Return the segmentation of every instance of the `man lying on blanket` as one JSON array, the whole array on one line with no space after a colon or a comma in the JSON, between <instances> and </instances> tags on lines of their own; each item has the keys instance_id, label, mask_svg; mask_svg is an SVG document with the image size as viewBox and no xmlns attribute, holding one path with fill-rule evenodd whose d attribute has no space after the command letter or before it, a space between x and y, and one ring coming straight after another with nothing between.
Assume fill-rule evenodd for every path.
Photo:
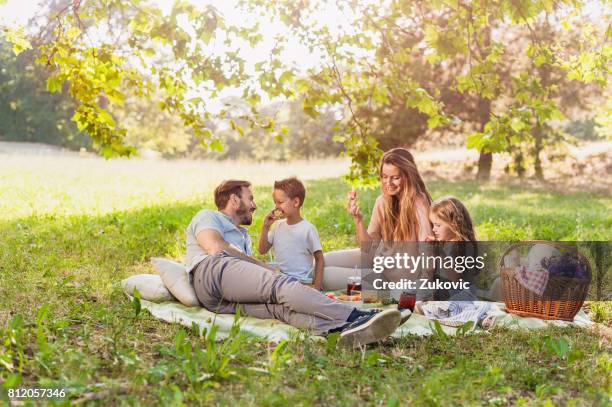
<instances>
[{"instance_id":1,"label":"man lying on blanket","mask_svg":"<svg viewBox=\"0 0 612 407\"><path fill-rule=\"evenodd\" d=\"M298 328L306 329L317 335L324 335L334 332L341 332L340 344L346 346L357 346L381 340L393 333L400 321L400 313L396 310L374 311L364 311L328 298L318 291L303 285L296 279L278 272L268 265L252 257L251 241L246 229L240 225L250 225L256 206L249 181L229 180L222 183L215 189L214 198L218 211L203 209L195 215L186 230L186 256L187 270L199 301L206 310L219 313L235 313L239 305L241 314L264 319L277 319Z\"/></svg>"}]
</instances>

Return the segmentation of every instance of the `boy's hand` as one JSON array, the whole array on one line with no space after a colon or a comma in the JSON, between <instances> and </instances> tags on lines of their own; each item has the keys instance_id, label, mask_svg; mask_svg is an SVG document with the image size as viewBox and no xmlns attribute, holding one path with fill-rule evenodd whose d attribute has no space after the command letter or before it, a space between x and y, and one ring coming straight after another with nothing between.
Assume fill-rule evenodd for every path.
<instances>
[{"instance_id":1,"label":"boy's hand","mask_svg":"<svg viewBox=\"0 0 612 407\"><path fill-rule=\"evenodd\" d=\"M351 216L357 220L361 219L362 217L357 201L357 193L356 191L352 191L348 193L348 199L347 210Z\"/></svg>"},{"instance_id":2,"label":"boy's hand","mask_svg":"<svg viewBox=\"0 0 612 407\"><path fill-rule=\"evenodd\" d=\"M269 228L275 220L279 219L277 209L273 209L266 215L263 222L263 226L266 228Z\"/></svg>"}]
</instances>

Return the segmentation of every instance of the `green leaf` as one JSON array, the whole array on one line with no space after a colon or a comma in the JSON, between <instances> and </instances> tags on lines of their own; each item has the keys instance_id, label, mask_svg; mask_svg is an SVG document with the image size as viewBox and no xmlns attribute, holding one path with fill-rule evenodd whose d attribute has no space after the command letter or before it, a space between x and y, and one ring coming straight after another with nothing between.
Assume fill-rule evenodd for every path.
<instances>
[{"instance_id":1,"label":"green leaf","mask_svg":"<svg viewBox=\"0 0 612 407\"><path fill-rule=\"evenodd\" d=\"M210 149L214 151L223 151L223 144L221 140L217 139L216 139L212 141L211 142L209 145Z\"/></svg>"},{"instance_id":2,"label":"green leaf","mask_svg":"<svg viewBox=\"0 0 612 407\"><path fill-rule=\"evenodd\" d=\"M132 303L134 311L134 317L138 317L140 313L142 308L141 301L141 295L138 289L134 288L133 294L133 298Z\"/></svg>"},{"instance_id":3,"label":"green leaf","mask_svg":"<svg viewBox=\"0 0 612 407\"><path fill-rule=\"evenodd\" d=\"M47 80L47 91L52 92L50 93L60 92L62 88L62 82L58 77L54 76L50 76Z\"/></svg>"},{"instance_id":4,"label":"green leaf","mask_svg":"<svg viewBox=\"0 0 612 407\"><path fill-rule=\"evenodd\" d=\"M517 118L513 118L511 122L511 128L516 132L521 132L526 127L524 122Z\"/></svg>"},{"instance_id":5,"label":"green leaf","mask_svg":"<svg viewBox=\"0 0 612 407\"><path fill-rule=\"evenodd\" d=\"M4 389L14 388L18 387L21 383L22 382L22 378L21 374L17 373L11 373L3 384ZM2 0L0 0L1 3Z\"/></svg>"},{"instance_id":6,"label":"green leaf","mask_svg":"<svg viewBox=\"0 0 612 407\"><path fill-rule=\"evenodd\" d=\"M294 77L294 73L291 71L284 71L279 78L279 80L278 80L280 84L284 84L284 83L289 81Z\"/></svg>"},{"instance_id":7,"label":"green leaf","mask_svg":"<svg viewBox=\"0 0 612 407\"><path fill-rule=\"evenodd\" d=\"M68 40L73 40L78 36L80 35L81 31L78 27L74 27L74 26L67 30L65 34Z\"/></svg>"},{"instance_id":8,"label":"green leaf","mask_svg":"<svg viewBox=\"0 0 612 407\"><path fill-rule=\"evenodd\" d=\"M544 54L540 54L535 58L534 63L535 67L539 67L548 61L545 55Z\"/></svg>"},{"instance_id":9,"label":"green leaf","mask_svg":"<svg viewBox=\"0 0 612 407\"><path fill-rule=\"evenodd\" d=\"M235 124L235 129L240 135L242 138L245 134L245 131L243 127L240 125Z\"/></svg>"},{"instance_id":10,"label":"green leaf","mask_svg":"<svg viewBox=\"0 0 612 407\"><path fill-rule=\"evenodd\" d=\"M8 42L13 44L13 51L15 55L19 55L24 51L33 48L30 42L27 38L25 32L24 27L20 27L16 29L6 28L4 29L5 35Z\"/></svg>"}]
</instances>

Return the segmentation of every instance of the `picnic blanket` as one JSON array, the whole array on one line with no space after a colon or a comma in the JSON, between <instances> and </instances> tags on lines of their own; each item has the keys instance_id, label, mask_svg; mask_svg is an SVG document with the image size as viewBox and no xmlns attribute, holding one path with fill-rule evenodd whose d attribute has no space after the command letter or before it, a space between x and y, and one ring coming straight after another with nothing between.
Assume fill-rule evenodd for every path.
<instances>
[{"instance_id":1,"label":"picnic blanket","mask_svg":"<svg viewBox=\"0 0 612 407\"><path fill-rule=\"evenodd\" d=\"M140 299L142 308L147 310L152 316L170 323L178 323L187 327L192 327L194 323L201 329L210 327L214 324L218 325L217 339L221 340L227 337L234 322L234 315L228 314L216 314L201 307L187 307L175 301L168 301L156 303ZM490 327L504 326L509 328L538 329L550 326L569 326L588 327L594 324L581 309L572 322L556 320L549 321L528 317L521 317L504 312L504 303L491 302L486 315L490 320ZM250 317L241 317L240 322L241 330L260 337L264 337L271 342L277 342L288 338L297 333L299 330L277 320L266 320ZM433 333L431 322L425 315L412 314L409 320L398 328L392 336L399 337L408 335L427 336ZM458 331L456 327L442 325L442 329L449 335L453 335ZM483 331L482 327L475 327L474 332Z\"/></svg>"}]
</instances>

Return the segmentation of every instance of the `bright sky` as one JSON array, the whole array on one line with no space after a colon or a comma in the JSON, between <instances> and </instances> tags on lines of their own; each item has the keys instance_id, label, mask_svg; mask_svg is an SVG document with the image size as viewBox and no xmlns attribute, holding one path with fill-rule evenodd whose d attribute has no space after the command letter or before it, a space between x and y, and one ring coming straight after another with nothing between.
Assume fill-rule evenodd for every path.
<instances>
[{"instance_id":1,"label":"bright sky","mask_svg":"<svg viewBox=\"0 0 612 407\"><path fill-rule=\"evenodd\" d=\"M253 48L244 46L241 55L247 62L247 70L257 62L268 59L271 51L274 46L274 38L280 34L290 42L279 57L288 65L292 65L303 72L307 69L320 63L320 55L314 55L305 47L298 42L282 24L275 23L263 17L251 15L238 11L236 6L237 0L190 0L201 6L211 4L223 15L228 25L240 26L243 21L253 22L255 20L259 22L261 31L264 39ZM40 4L45 4L44 0L8 0L6 4L0 7L0 25L6 25L13 26L17 25L26 26L29 19L41 10ZM321 9L317 18L318 23L327 25L332 32L342 26L343 30L351 30L350 17L338 11L334 4L330 1L331 5L326 9ZM175 0L152 0L160 5L161 9L168 14ZM222 97L239 93L228 89L222 93ZM217 43L215 50L222 52L224 47L223 43ZM214 102L215 107L211 111L222 109L222 105ZM261 95L263 104L269 102L265 95ZM194 95L205 96L194 91ZM188 31L187 27L181 26ZM382 0L372 0L378 2Z\"/></svg>"}]
</instances>

